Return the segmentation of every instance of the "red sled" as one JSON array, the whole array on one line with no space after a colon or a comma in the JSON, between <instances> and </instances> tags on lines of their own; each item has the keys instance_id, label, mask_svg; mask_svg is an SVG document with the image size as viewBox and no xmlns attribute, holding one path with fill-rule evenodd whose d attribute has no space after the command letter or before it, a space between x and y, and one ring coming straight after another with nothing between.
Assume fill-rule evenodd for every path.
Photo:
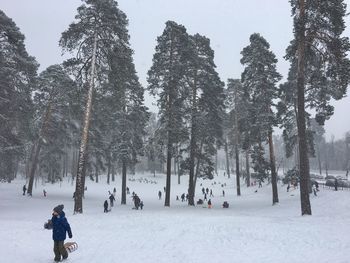
<instances>
[{"instance_id":1,"label":"red sled","mask_svg":"<svg viewBox=\"0 0 350 263\"><path fill-rule=\"evenodd\" d=\"M65 249L70 253L71 253L76 250L78 249L78 244L75 242L68 242L64 244Z\"/></svg>"}]
</instances>

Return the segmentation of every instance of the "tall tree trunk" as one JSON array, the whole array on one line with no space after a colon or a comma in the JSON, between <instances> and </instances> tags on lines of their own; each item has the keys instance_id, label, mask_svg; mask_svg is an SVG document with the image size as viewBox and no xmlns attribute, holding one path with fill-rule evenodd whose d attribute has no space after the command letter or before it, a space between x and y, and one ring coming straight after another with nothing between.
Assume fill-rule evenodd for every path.
<instances>
[{"instance_id":1,"label":"tall tree trunk","mask_svg":"<svg viewBox=\"0 0 350 263\"><path fill-rule=\"evenodd\" d=\"M197 72L195 72L194 75L194 82L192 88L192 99L191 120L191 132L190 130L191 135L190 142L190 159L189 180L189 188L188 195L189 193L188 205L194 206L195 205L194 198L194 172L195 164L196 142L196 125L197 103Z\"/></svg>"},{"instance_id":2,"label":"tall tree trunk","mask_svg":"<svg viewBox=\"0 0 350 263\"><path fill-rule=\"evenodd\" d=\"M319 169L320 175L322 175L322 171L321 156L318 142L316 145L317 155Z\"/></svg>"},{"instance_id":3,"label":"tall tree trunk","mask_svg":"<svg viewBox=\"0 0 350 263\"><path fill-rule=\"evenodd\" d=\"M110 179L111 165L111 161L109 157L108 158L107 173L107 182L108 186L110 183Z\"/></svg>"},{"instance_id":4,"label":"tall tree trunk","mask_svg":"<svg viewBox=\"0 0 350 263\"><path fill-rule=\"evenodd\" d=\"M230 178L230 171L229 156L228 147L227 136L225 136L225 140L224 147L226 159L226 170L228 178Z\"/></svg>"},{"instance_id":5,"label":"tall tree trunk","mask_svg":"<svg viewBox=\"0 0 350 263\"><path fill-rule=\"evenodd\" d=\"M250 172L249 157L249 152L247 149L245 152L246 164L245 162L246 167L247 181L247 187L250 187Z\"/></svg>"},{"instance_id":6,"label":"tall tree trunk","mask_svg":"<svg viewBox=\"0 0 350 263\"><path fill-rule=\"evenodd\" d=\"M169 138L170 136L170 132L168 133L167 156L167 161L166 180L166 184L165 201L164 206L170 206L170 196L171 178L171 166L172 152L171 154L172 147L171 138Z\"/></svg>"},{"instance_id":7,"label":"tall tree trunk","mask_svg":"<svg viewBox=\"0 0 350 263\"><path fill-rule=\"evenodd\" d=\"M98 167L96 163L95 170L95 179L96 177L95 182L98 183L99 182L98 171Z\"/></svg>"},{"instance_id":8,"label":"tall tree trunk","mask_svg":"<svg viewBox=\"0 0 350 263\"><path fill-rule=\"evenodd\" d=\"M167 99L168 122L167 126L167 153L166 174L166 182L165 201L164 206L170 206L170 202L171 174L171 162L172 156L173 140L172 136L173 122L172 118L173 118L173 99L174 94L175 84L171 78L170 80L169 87L169 91ZM170 57L169 59L170 63L170 67L172 70L173 61L173 57L174 53L173 48L173 44L174 38L172 32L170 32L170 37L171 41L170 46ZM171 75L174 72L170 72Z\"/></svg>"},{"instance_id":9,"label":"tall tree trunk","mask_svg":"<svg viewBox=\"0 0 350 263\"><path fill-rule=\"evenodd\" d=\"M309 188L308 184L309 178L309 163L307 145L306 131L305 114L305 49L306 41L305 34L306 28L305 21L306 19L305 0L299 0L299 18L300 22L298 30L299 31L298 38L298 46L297 55L298 59L297 80L297 107L298 105L297 123L299 143L299 152L300 174L300 189L301 207L301 211L302 215L312 215L311 206L309 198Z\"/></svg>"},{"instance_id":10,"label":"tall tree trunk","mask_svg":"<svg viewBox=\"0 0 350 263\"><path fill-rule=\"evenodd\" d=\"M195 197L196 184L199 172L200 164L201 159L199 158L197 158L196 170L194 178L194 193L193 193ZM201 156L203 145L203 140L201 140L200 147L198 152L199 154L197 155Z\"/></svg>"},{"instance_id":11,"label":"tall tree trunk","mask_svg":"<svg viewBox=\"0 0 350 263\"><path fill-rule=\"evenodd\" d=\"M114 165L114 164L111 165L112 175L112 182L116 181L115 180L115 175L116 169Z\"/></svg>"},{"instance_id":12,"label":"tall tree trunk","mask_svg":"<svg viewBox=\"0 0 350 263\"><path fill-rule=\"evenodd\" d=\"M91 112L92 106L93 93L95 81L95 65L96 61L97 41L97 31L94 34L94 41L92 57L91 68L91 73L89 87L88 96L85 113L83 130L82 135L80 148L79 153L79 157L76 181L75 200L74 209L74 213L83 213L83 205L82 200L84 192L83 178L83 169L85 161L85 153L87 148L89 131L90 119Z\"/></svg>"},{"instance_id":13,"label":"tall tree trunk","mask_svg":"<svg viewBox=\"0 0 350 263\"><path fill-rule=\"evenodd\" d=\"M236 182L237 192L237 196L240 196L241 195L240 186L240 178L239 157L239 151L237 143L235 146L235 152L236 168Z\"/></svg>"},{"instance_id":14,"label":"tall tree trunk","mask_svg":"<svg viewBox=\"0 0 350 263\"><path fill-rule=\"evenodd\" d=\"M125 206L126 202L126 177L127 167L126 162L124 159L122 162L122 189L121 198L121 202L122 206L124 204Z\"/></svg>"},{"instance_id":15,"label":"tall tree trunk","mask_svg":"<svg viewBox=\"0 0 350 263\"><path fill-rule=\"evenodd\" d=\"M217 148L219 147L216 147L215 162L215 173L218 177L218 152Z\"/></svg>"},{"instance_id":16,"label":"tall tree trunk","mask_svg":"<svg viewBox=\"0 0 350 263\"><path fill-rule=\"evenodd\" d=\"M237 196L239 196L241 195L240 186L240 179L239 160L239 146L240 140L238 123L237 108L237 90L235 90L235 107L234 116L235 134L235 150L236 168L236 182L237 192Z\"/></svg>"},{"instance_id":17,"label":"tall tree trunk","mask_svg":"<svg viewBox=\"0 0 350 263\"><path fill-rule=\"evenodd\" d=\"M33 151L33 158L31 161L31 167L29 175L29 180L28 189L27 191L28 195L32 196L34 177L38 161L39 154L41 149L43 137L45 136L51 116L52 108L52 93L51 93L47 108L41 128L39 133L39 137L36 143L33 147L35 147Z\"/></svg>"},{"instance_id":18,"label":"tall tree trunk","mask_svg":"<svg viewBox=\"0 0 350 263\"><path fill-rule=\"evenodd\" d=\"M273 200L273 205L279 202L278 196L277 183L277 177L275 159L274 148L272 135L272 131L269 131L268 137L269 145L270 159L271 177L272 190Z\"/></svg>"}]
</instances>

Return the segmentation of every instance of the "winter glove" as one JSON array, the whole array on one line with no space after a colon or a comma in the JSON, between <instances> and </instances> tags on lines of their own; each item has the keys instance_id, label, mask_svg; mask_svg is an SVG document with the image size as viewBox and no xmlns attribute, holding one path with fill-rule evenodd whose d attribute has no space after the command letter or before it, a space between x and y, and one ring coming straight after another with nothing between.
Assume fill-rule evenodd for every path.
<instances>
[{"instance_id":1,"label":"winter glove","mask_svg":"<svg viewBox=\"0 0 350 263\"><path fill-rule=\"evenodd\" d=\"M69 238L71 239L72 237L72 233L68 233Z\"/></svg>"}]
</instances>

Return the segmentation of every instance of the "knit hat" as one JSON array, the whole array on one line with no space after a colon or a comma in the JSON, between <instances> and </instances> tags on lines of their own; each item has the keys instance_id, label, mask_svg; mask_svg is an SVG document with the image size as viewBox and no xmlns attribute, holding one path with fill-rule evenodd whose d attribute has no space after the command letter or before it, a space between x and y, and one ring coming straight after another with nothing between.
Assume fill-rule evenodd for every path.
<instances>
[{"instance_id":1,"label":"knit hat","mask_svg":"<svg viewBox=\"0 0 350 263\"><path fill-rule=\"evenodd\" d=\"M59 215L61 213L64 208L64 205L63 204L56 206L53 210L53 211L58 213Z\"/></svg>"}]
</instances>

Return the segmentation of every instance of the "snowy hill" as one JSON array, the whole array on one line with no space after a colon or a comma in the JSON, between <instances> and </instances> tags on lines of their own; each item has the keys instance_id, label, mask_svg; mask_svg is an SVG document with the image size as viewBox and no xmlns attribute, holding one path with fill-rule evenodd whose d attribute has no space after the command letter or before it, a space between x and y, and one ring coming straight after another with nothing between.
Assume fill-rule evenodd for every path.
<instances>
[{"instance_id":1,"label":"snowy hill","mask_svg":"<svg viewBox=\"0 0 350 263\"><path fill-rule=\"evenodd\" d=\"M144 210L134 210L130 194L127 198L127 205L120 206L120 177L114 184L106 185L104 177L99 184L88 180L86 196L83 201L84 213L80 215L72 215L74 185L67 181L55 185L47 184L37 184L32 198L21 195L25 180L16 180L10 184L0 183L0 223L2 262L20 263L25 262L42 263L53 262L53 244L51 231L43 229L44 222L51 217L52 209L58 204L64 204L66 215L71 226L74 240L79 244L79 249L68 256L68 262L100 263L127 262L133 263L184 262L220 262L240 263L281 262L285 263L316 262L350 262L350 201L350 191L335 191L321 188L317 197L311 196L313 216L300 217L299 189L286 193L286 186L279 186L280 205L272 206L271 185L265 185L261 188L254 187L248 188L242 186L242 196L238 198L233 184L234 179L220 176L211 181L198 179L195 199L202 198L201 187L213 189L213 208L209 209L201 205L194 207L188 207L186 202L176 201L176 194L180 197L187 187L187 177L182 177L181 185L177 185L177 177L172 177L172 196L170 208L164 208L164 200L158 200L158 190L162 191L165 184L165 176L161 175L155 177L144 174L135 176L133 181L128 181L127 186L138 194L145 204ZM108 191L112 191L115 186L117 190L117 202L110 213L103 213L103 203L108 197ZM226 200L231 206L227 209L222 209L222 203ZM42 193L44 188L47 192L47 198ZM222 197L222 189L227 194Z\"/></svg>"}]
</instances>

